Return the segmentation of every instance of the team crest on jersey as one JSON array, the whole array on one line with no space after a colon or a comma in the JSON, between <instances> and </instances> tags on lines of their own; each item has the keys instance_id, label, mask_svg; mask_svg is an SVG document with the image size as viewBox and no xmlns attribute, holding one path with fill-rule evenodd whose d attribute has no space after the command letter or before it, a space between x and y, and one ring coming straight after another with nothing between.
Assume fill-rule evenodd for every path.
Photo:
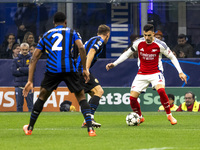
<instances>
[{"instance_id":1,"label":"team crest on jersey","mask_svg":"<svg viewBox=\"0 0 200 150\"><path fill-rule=\"evenodd\" d=\"M96 43L101 46L103 44L101 43L103 42L99 41Z\"/></svg>"},{"instance_id":2,"label":"team crest on jersey","mask_svg":"<svg viewBox=\"0 0 200 150\"><path fill-rule=\"evenodd\" d=\"M144 51L143 47L142 49L141 47L140 51Z\"/></svg>"}]
</instances>

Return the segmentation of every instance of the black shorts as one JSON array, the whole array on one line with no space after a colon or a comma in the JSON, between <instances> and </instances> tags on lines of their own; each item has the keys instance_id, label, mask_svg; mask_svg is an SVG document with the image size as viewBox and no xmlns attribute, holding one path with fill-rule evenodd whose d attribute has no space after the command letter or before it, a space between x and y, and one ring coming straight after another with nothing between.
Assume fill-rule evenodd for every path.
<instances>
[{"instance_id":1,"label":"black shorts","mask_svg":"<svg viewBox=\"0 0 200 150\"><path fill-rule=\"evenodd\" d=\"M80 74L79 72L80 76L81 84L83 87L85 93L89 93L93 88L99 85L100 85L98 80L90 73L90 79L88 83L85 83L85 80L81 72Z\"/></svg>"},{"instance_id":2,"label":"black shorts","mask_svg":"<svg viewBox=\"0 0 200 150\"><path fill-rule=\"evenodd\" d=\"M58 86L60 83L60 82L64 81L69 89L71 93L80 92L83 88L83 86L81 86L80 81L80 77L78 73L76 72L70 72L60 73L56 73L46 72L43 80L41 84L41 87L47 89L45 90L51 91L56 90Z\"/></svg>"}]
</instances>

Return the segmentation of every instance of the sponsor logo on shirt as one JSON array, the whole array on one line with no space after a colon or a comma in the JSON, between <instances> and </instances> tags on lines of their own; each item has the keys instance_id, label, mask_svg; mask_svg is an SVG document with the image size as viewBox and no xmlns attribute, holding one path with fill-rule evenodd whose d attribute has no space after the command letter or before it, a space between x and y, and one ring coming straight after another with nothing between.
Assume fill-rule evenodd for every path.
<instances>
[{"instance_id":1,"label":"sponsor logo on shirt","mask_svg":"<svg viewBox=\"0 0 200 150\"><path fill-rule=\"evenodd\" d=\"M142 59L147 60L154 60L154 59L156 56L156 54L151 54L140 52L140 54L142 58Z\"/></svg>"}]
</instances>

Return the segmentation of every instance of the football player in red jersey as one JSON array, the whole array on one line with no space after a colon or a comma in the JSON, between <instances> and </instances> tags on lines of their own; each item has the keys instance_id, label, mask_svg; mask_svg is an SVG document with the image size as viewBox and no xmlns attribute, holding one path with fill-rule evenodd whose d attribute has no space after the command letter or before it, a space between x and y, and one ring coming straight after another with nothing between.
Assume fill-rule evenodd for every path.
<instances>
[{"instance_id":1,"label":"football player in red jersey","mask_svg":"<svg viewBox=\"0 0 200 150\"><path fill-rule=\"evenodd\" d=\"M142 115L139 102L138 103L137 99L142 91L144 93L151 82L152 88L156 89L158 93L160 96L160 100L162 104L165 109L167 116L168 119L171 123L173 125L177 124L177 120L172 116L170 109L169 100L167 95L165 91L165 79L163 75L163 68L161 60L162 58L162 54L163 54L172 61L172 62L176 68L182 81L186 81L184 82L187 83L187 77L183 72L177 59L173 54L172 52L166 44L166 43L154 37L154 27L152 24L148 24L144 26L143 31L143 37L135 41L131 47L118 58L115 62L107 64L106 66L107 72L110 68L111 69L124 61L129 58L129 56L135 52L136 51L138 51L138 63L139 69L137 74L133 82L131 87L130 98L130 104L133 111L137 113L140 117L140 120L141 124L145 120L143 116Z\"/></svg>"}]
</instances>

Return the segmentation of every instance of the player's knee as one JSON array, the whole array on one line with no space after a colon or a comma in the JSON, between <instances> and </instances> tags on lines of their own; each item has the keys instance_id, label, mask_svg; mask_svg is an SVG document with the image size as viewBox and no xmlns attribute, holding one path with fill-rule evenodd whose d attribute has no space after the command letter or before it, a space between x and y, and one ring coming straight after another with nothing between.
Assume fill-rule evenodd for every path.
<instances>
[{"instance_id":1,"label":"player's knee","mask_svg":"<svg viewBox=\"0 0 200 150\"><path fill-rule=\"evenodd\" d=\"M101 86L99 86L95 87L92 91L94 92L94 95L96 95L100 97L104 94L104 91Z\"/></svg>"},{"instance_id":2,"label":"player's knee","mask_svg":"<svg viewBox=\"0 0 200 150\"><path fill-rule=\"evenodd\" d=\"M73 93L75 94L75 96L79 102L84 99L85 99L85 97L84 90L82 90L78 92Z\"/></svg>"},{"instance_id":3,"label":"player's knee","mask_svg":"<svg viewBox=\"0 0 200 150\"><path fill-rule=\"evenodd\" d=\"M44 101L46 101L50 95L51 95L52 91L49 91L44 88L41 88L40 93L38 98Z\"/></svg>"},{"instance_id":4,"label":"player's knee","mask_svg":"<svg viewBox=\"0 0 200 150\"><path fill-rule=\"evenodd\" d=\"M104 94L104 90L101 88L98 92L98 93L100 97Z\"/></svg>"}]
</instances>

